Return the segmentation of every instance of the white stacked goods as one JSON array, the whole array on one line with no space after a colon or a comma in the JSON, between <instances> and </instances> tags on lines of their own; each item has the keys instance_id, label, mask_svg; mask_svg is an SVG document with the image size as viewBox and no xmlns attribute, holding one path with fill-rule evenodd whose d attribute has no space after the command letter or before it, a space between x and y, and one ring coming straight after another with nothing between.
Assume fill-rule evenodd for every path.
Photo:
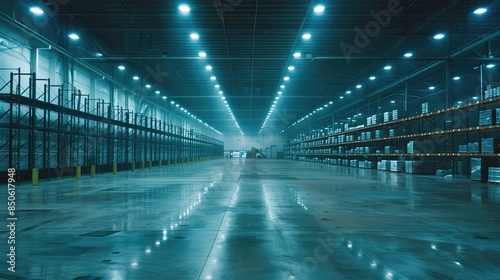
<instances>
[{"instance_id":1,"label":"white stacked goods","mask_svg":"<svg viewBox=\"0 0 500 280\"><path fill-rule=\"evenodd\" d=\"M396 109L392 111L392 120L394 120L394 121L398 119L398 110Z\"/></svg>"},{"instance_id":2,"label":"white stacked goods","mask_svg":"<svg viewBox=\"0 0 500 280\"><path fill-rule=\"evenodd\" d=\"M390 171L395 172L404 172L405 170L405 161L403 160L394 160L390 161Z\"/></svg>"}]
</instances>

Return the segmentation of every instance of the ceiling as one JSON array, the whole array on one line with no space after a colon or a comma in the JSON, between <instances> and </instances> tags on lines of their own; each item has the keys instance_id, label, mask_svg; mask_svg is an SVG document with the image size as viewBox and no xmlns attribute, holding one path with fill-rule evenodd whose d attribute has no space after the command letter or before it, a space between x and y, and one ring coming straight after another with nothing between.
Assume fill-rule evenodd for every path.
<instances>
[{"instance_id":1,"label":"ceiling","mask_svg":"<svg viewBox=\"0 0 500 280\"><path fill-rule=\"evenodd\" d=\"M482 1L489 11L480 17L471 13L481 1L399 0L316 1L298 0L291 1L265 0L188 0L184 1L132 0L80 0L65 1L54 15L60 18L68 32L75 31L83 35L82 40L92 41L80 58L98 67L112 70L114 76L127 84L138 87L145 96L175 110L172 100L225 135L239 133L237 123L244 135L256 135L261 131L265 133L278 133L314 110L330 102L333 110L355 110L363 100L373 98L371 94L388 84L432 62L450 58L448 55L500 26L500 4L496 1ZM453 72L470 72L472 66L466 62L470 58L478 59L487 49L482 45L454 57ZM419 78L434 83L442 83L441 66ZM499 38L491 38L489 51L494 57L500 50ZM370 27L372 37L360 37L355 28L363 29ZM393 13L390 18L380 17L381 24L376 22L373 14L387 15L389 7ZM316 4L324 4L325 11L318 16L313 10ZM187 15L180 12L179 5L183 3L188 4L191 10ZM431 38L439 31L447 36L440 42ZM353 53L346 56L348 45L356 47ZM362 92L356 93L355 84L363 84ZM309 33L313 36L308 41L302 38L303 33ZM352 90L353 94L340 101L347 90ZM200 36L197 41L189 37L194 31ZM120 63L128 67L123 71L115 69ZM403 54L411 51L415 55L406 59ZM390 73L382 68L388 64L392 66ZM301 52L301 58L294 58L294 52ZM139 82L131 80L134 75L140 76ZM376 75L376 80L370 82L367 77ZM203 58L198 55L201 50L208 55ZM276 103L272 113L268 115L275 99ZM379 95L391 90L379 92L378 100L384 99ZM233 119L222 96L234 115ZM168 96L167 101L160 99L164 95ZM292 71L288 70L289 65L296 68ZM149 89L145 88L146 83L153 86ZM158 89L161 95L153 94ZM291 80L283 81L287 75ZM212 70L205 69L211 64Z\"/></svg>"}]
</instances>

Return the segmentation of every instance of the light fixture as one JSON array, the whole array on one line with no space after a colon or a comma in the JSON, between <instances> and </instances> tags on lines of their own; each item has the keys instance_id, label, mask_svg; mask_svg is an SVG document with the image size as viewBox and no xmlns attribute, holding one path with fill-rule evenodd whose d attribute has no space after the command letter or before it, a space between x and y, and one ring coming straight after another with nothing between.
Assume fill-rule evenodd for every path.
<instances>
[{"instance_id":1,"label":"light fixture","mask_svg":"<svg viewBox=\"0 0 500 280\"><path fill-rule=\"evenodd\" d=\"M190 8L189 6L185 4L180 4L182 5L178 5L180 6L178 7L182 14L188 14L190 12Z\"/></svg>"},{"instance_id":2,"label":"light fixture","mask_svg":"<svg viewBox=\"0 0 500 280\"><path fill-rule=\"evenodd\" d=\"M212 70L212 66L208 65L204 68L207 70Z\"/></svg>"},{"instance_id":3,"label":"light fixture","mask_svg":"<svg viewBox=\"0 0 500 280\"><path fill-rule=\"evenodd\" d=\"M289 66L288 69L290 71L294 71L295 69L295 67L293 66Z\"/></svg>"},{"instance_id":4,"label":"light fixture","mask_svg":"<svg viewBox=\"0 0 500 280\"><path fill-rule=\"evenodd\" d=\"M294 58L300 58L301 57L301 53L300 52L296 52L293 54Z\"/></svg>"},{"instance_id":5,"label":"light fixture","mask_svg":"<svg viewBox=\"0 0 500 280\"><path fill-rule=\"evenodd\" d=\"M180 107L180 105L178 104L174 105L177 107Z\"/></svg>"},{"instance_id":6,"label":"light fixture","mask_svg":"<svg viewBox=\"0 0 500 280\"><path fill-rule=\"evenodd\" d=\"M285 77L284 78L285 81L289 81L290 79L291 78L287 76Z\"/></svg>"},{"instance_id":7,"label":"light fixture","mask_svg":"<svg viewBox=\"0 0 500 280\"><path fill-rule=\"evenodd\" d=\"M98 52L98 53L95 54L97 58L98 57L103 57L103 54Z\"/></svg>"},{"instance_id":8,"label":"light fixture","mask_svg":"<svg viewBox=\"0 0 500 280\"><path fill-rule=\"evenodd\" d=\"M118 69L122 71L126 69L125 66L121 65L120 66L119 64Z\"/></svg>"},{"instance_id":9,"label":"light fixture","mask_svg":"<svg viewBox=\"0 0 500 280\"><path fill-rule=\"evenodd\" d=\"M430 86L429 89L430 90L434 90L436 88L434 86Z\"/></svg>"},{"instance_id":10,"label":"light fixture","mask_svg":"<svg viewBox=\"0 0 500 280\"><path fill-rule=\"evenodd\" d=\"M458 76L454 76L456 77L453 77L453 80L457 81L461 79L462 78Z\"/></svg>"},{"instance_id":11,"label":"light fixture","mask_svg":"<svg viewBox=\"0 0 500 280\"><path fill-rule=\"evenodd\" d=\"M137 80L136 81L140 79L139 76L135 75L137 76L133 76L133 80Z\"/></svg>"},{"instance_id":12,"label":"light fixture","mask_svg":"<svg viewBox=\"0 0 500 280\"><path fill-rule=\"evenodd\" d=\"M77 40L81 38L75 33L72 33L68 35L69 38L73 40Z\"/></svg>"},{"instance_id":13,"label":"light fixture","mask_svg":"<svg viewBox=\"0 0 500 280\"><path fill-rule=\"evenodd\" d=\"M219 91L218 94L222 95L223 93L223 91Z\"/></svg>"},{"instance_id":14,"label":"light fixture","mask_svg":"<svg viewBox=\"0 0 500 280\"><path fill-rule=\"evenodd\" d=\"M221 85L217 84L216 83L215 88L220 88L220 86Z\"/></svg>"},{"instance_id":15,"label":"light fixture","mask_svg":"<svg viewBox=\"0 0 500 280\"><path fill-rule=\"evenodd\" d=\"M486 68L490 68L490 69L495 67L497 65L493 64L490 64L486 65Z\"/></svg>"},{"instance_id":16,"label":"light fixture","mask_svg":"<svg viewBox=\"0 0 500 280\"><path fill-rule=\"evenodd\" d=\"M302 39L307 40L308 40L313 36L309 33L306 33L302 35Z\"/></svg>"},{"instance_id":17,"label":"light fixture","mask_svg":"<svg viewBox=\"0 0 500 280\"><path fill-rule=\"evenodd\" d=\"M160 91L158 90L155 91L156 94L160 94Z\"/></svg>"},{"instance_id":18,"label":"light fixture","mask_svg":"<svg viewBox=\"0 0 500 280\"><path fill-rule=\"evenodd\" d=\"M280 88L284 89L285 87L285 85L280 85Z\"/></svg>"},{"instance_id":19,"label":"light fixture","mask_svg":"<svg viewBox=\"0 0 500 280\"><path fill-rule=\"evenodd\" d=\"M41 8L37 6L34 6L30 8L30 10L34 15L39 16L44 14L44 12Z\"/></svg>"},{"instance_id":20,"label":"light fixture","mask_svg":"<svg viewBox=\"0 0 500 280\"><path fill-rule=\"evenodd\" d=\"M395 103L394 99L392 102L391 100L391 104L394 104Z\"/></svg>"},{"instance_id":21,"label":"light fixture","mask_svg":"<svg viewBox=\"0 0 500 280\"><path fill-rule=\"evenodd\" d=\"M333 104L332 100L331 102L330 100L329 104Z\"/></svg>"},{"instance_id":22,"label":"light fixture","mask_svg":"<svg viewBox=\"0 0 500 280\"><path fill-rule=\"evenodd\" d=\"M349 91L346 91L346 94L351 94L353 92Z\"/></svg>"},{"instance_id":23,"label":"light fixture","mask_svg":"<svg viewBox=\"0 0 500 280\"><path fill-rule=\"evenodd\" d=\"M216 77L214 76L212 76L209 78L213 81L217 80L216 79Z\"/></svg>"},{"instance_id":24,"label":"light fixture","mask_svg":"<svg viewBox=\"0 0 500 280\"><path fill-rule=\"evenodd\" d=\"M409 58L413 56L413 53L409 52L407 53L406 54L405 52L404 57Z\"/></svg>"},{"instance_id":25,"label":"light fixture","mask_svg":"<svg viewBox=\"0 0 500 280\"><path fill-rule=\"evenodd\" d=\"M167 98L167 96L163 96L162 99L166 100Z\"/></svg>"},{"instance_id":26,"label":"light fixture","mask_svg":"<svg viewBox=\"0 0 500 280\"><path fill-rule=\"evenodd\" d=\"M371 76L369 79L373 81L374 80L377 78L375 76Z\"/></svg>"},{"instance_id":27,"label":"light fixture","mask_svg":"<svg viewBox=\"0 0 500 280\"><path fill-rule=\"evenodd\" d=\"M483 14L487 12L487 8L481 7L479 8L477 8L473 13L477 15L479 15Z\"/></svg>"},{"instance_id":28,"label":"light fixture","mask_svg":"<svg viewBox=\"0 0 500 280\"><path fill-rule=\"evenodd\" d=\"M280 95L282 95L282 91L280 91L276 92Z\"/></svg>"},{"instance_id":29,"label":"light fixture","mask_svg":"<svg viewBox=\"0 0 500 280\"><path fill-rule=\"evenodd\" d=\"M199 35L196 33L191 33L190 36L190 38L194 40L198 40L199 39Z\"/></svg>"},{"instance_id":30,"label":"light fixture","mask_svg":"<svg viewBox=\"0 0 500 280\"><path fill-rule=\"evenodd\" d=\"M171 101L172 106L174 104L176 103L173 101Z\"/></svg>"},{"instance_id":31,"label":"light fixture","mask_svg":"<svg viewBox=\"0 0 500 280\"><path fill-rule=\"evenodd\" d=\"M343 99L345 97L341 96L340 95L340 99Z\"/></svg>"},{"instance_id":32,"label":"light fixture","mask_svg":"<svg viewBox=\"0 0 500 280\"><path fill-rule=\"evenodd\" d=\"M384 70L391 70L392 68L392 66L388 65L387 64L384 68Z\"/></svg>"},{"instance_id":33,"label":"light fixture","mask_svg":"<svg viewBox=\"0 0 500 280\"><path fill-rule=\"evenodd\" d=\"M151 89L151 85L149 84L145 85L145 87L149 89L150 87Z\"/></svg>"},{"instance_id":34,"label":"light fixture","mask_svg":"<svg viewBox=\"0 0 500 280\"><path fill-rule=\"evenodd\" d=\"M362 88L362 85L359 84L355 87L359 89Z\"/></svg>"},{"instance_id":35,"label":"light fixture","mask_svg":"<svg viewBox=\"0 0 500 280\"><path fill-rule=\"evenodd\" d=\"M319 15L323 13L325 9L325 6L323 5L316 5L314 8L314 12Z\"/></svg>"},{"instance_id":36,"label":"light fixture","mask_svg":"<svg viewBox=\"0 0 500 280\"><path fill-rule=\"evenodd\" d=\"M200 52L199 52L198 56L199 54L199 57L205 58L207 56L206 52L202 51Z\"/></svg>"},{"instance_id":37,"label":"light fixture","mask_svg":"<svg viewBox=\"0 0 500 280\"><path fill-rule=\"evenodd\" d=\"M433 38L437 40L443 39L445 36L445 35L441 33L437 33L439 34L436 34Z\"/></svg>"}]
</instances>

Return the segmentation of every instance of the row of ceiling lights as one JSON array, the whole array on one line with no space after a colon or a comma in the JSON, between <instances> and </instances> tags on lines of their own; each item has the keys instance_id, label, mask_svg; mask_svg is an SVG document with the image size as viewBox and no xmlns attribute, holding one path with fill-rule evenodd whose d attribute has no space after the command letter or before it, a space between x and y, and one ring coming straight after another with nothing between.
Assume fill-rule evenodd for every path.
<instances>
[{"instance_id":1,"label":"row of ceiling lights","mask_svg":"<svg viewBox=\"0 0 500 280\"><path fill-rule=\"evenodd\" d=\"M323 110L333 104L333 101L329 101L328 103L316 109L304 117L295 122L290 126L279 133L282 133L296 125L304 121L308 118L312 116L316 113ZM487 12L487 8L479 7L473 13L477 15L481 15ZM445 34L441 33L437 33L432 37L436 40L440 40L445 38ZM302 35L302 39L307 40L311 39L312 35L309 33L305 33ZM414 54L411 52L406 52L403 56L406 58L411 58ZM301 58L301 52L296 52L293 54L294 58ZM387 65L382 68L387 71L392 69L392 65ZM322 13L324 10L324 6L320 5L316 7L321 6L321 8L318 8L319 13ZM495 64L489 64L484 67L489 68L495 68ZM368 80L372 81L376 80L376 76L370 76ZM457 81L462 78L459 76L454 76L453 80ZM360 89L364 86L361 84L357 84L355 88ZM353 92L351 90L347 90L344 95L349 95ZM435 86L429 86L429 90L436 90ZM391 105L395 103L395 101L391 101ZM343 95L338 98L344 99ZM315 13L319 14L318 13L315 7ZM265 122L263 126L265 126Z\"/></svg>"},{"instance_id":2,"label":"row of ceiling lights","mask_svg":"<svg viewBox=\"0 0 500 280\"><path fill-rule=\"evenodd\" d=\"M179 104L174 101L172 101L169 103L179 109L186 114L217 133L222 135L222 133L206 123L202 120L197 117ZM29 9L31 13L37 16L41 16L44 15L44 11L38 6L34 6ZM76 33L72 32L67 36L74 41L80 40L80 36ZM189 12L189 7L182 5L178 7L182 13ZM127 70L124 65L119 65L117 68L121 71ZM134 75L132 80L137 81L141 79L138 75ZM144 85L148 90L153 87L149 84ZM101 57L104 55L101 53L96 53L96 57ZM167 96L163 94L162 99L167 101ZM160 95L161 93L158 89L155 92L156 95ZM197 33L195 37L192 33L190 38L197 37ZM200 55L201 57L201 52Z\"/></svg>"},{"instance_id":3,"label":"row of ceiling lights","mask_svg":"<svg viewBox=\"0 0 500 280\"><path fill-rule=\"evenodd\" d=\"M245 135L244 134L235 117L227 101L223 91L222 92L221 87L219 84L215 84L214 86L220 96L221 100L223 100L224 104L226 107L241 135ZM182 4L178 6L178 8L183 15L188 15L190 12L190 7L186 4ZM193 32L190 35L191 40L196 41L200 39L200 37L198 33ZM199 57L204 59L207 57L207 53L201 50L198 54ZM213 71L213 67L210 65L206 65L205 68L208 71ZM217 79L215 75L211 75L210 80L215 83Z\"/></svg>"},{"instance_id":4,"label":"row of ceiling lights","mask_svg":"<svg viewBox=\"0 0 500 280\"><path fill-rule=\"evenodd\" d=\"M258 133L262 133L263 130L267 124L273 113L279 100L283 93L283 90L287 87L283 84L279 85L279 89L274 97L274 99L270 109ZM322 5L316 5L313 10L316 15L321 15L324 11L326 6ZM301 36L303 40L310 40L312 37L311 33L305 33ZM299 58L301 57L301 53L296 51L293 55L294 58ZM295 70L294 66L291 65L287 68L289 73ZM290 81L290 76L286 76L282 78L285 83L286 82Z\"/></svg>"}]
</instances>

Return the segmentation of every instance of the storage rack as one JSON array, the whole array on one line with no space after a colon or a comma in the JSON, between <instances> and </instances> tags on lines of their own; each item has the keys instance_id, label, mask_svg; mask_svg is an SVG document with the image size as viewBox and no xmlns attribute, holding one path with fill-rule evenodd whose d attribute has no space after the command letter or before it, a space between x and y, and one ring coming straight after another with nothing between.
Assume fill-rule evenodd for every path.
<instances>
[{"instance_id":1,"label":"storage rack","mask_svg":"<svg viewBox=\"0 0 500 280\"><path fill-rule=\"evenodd\" d=\"M470 177L471 169L471 158L483 158L484 167L500 166L500 153L493 153L460 151L459 147L472 143L478 143L486 137L497 137L500 130L500 123L488 125L480 125L479 120L481 109L494 109L500 105L500 97L494 97L441 110L385 122L373 125L346 130L333 125L333 129L328 128L322 131L312 131L308 134L304 128L290 135L290 143L284 146L285 158L365 168L377 168L377 164L383 161L396 160L416 161L428 165L435 172L440 169L451 169L452 176L459 176ZM409 144L412 140L418 143L416 151L408 151ZM382 136L375 137L376 131L383 131ZM390 147L389 152L385 151L384 147ZM369 163L360 166L360 161ZM388 131L392 131L394 135L389 135Z\"/></svg>"},{"instance_id":2,"label":"storage rack","mask_svg":"<svg viewBox=\"0 0 500 280\"><path fill-rule=\"evenodd\" d=\"M209 135L205 135L202 130L187 129L187 123L178 117L170 115L168 120L160 120L127 110L121 107L114 107L100 99L91 99L86 95L75 89L69 91L62 85L51 85L48 79L37 79L35 73L23 73L17 68L15 72L11 72L9 81L0 87L0 177L7 177L7 168L16 168L17 179L24 180L31 179L33 168L39 169L39 178L50 178L75 175L75 167L80 166L82 173L89 173L91 166L95 166L96 172L107 172L132 169L148 167L184 163L223 156L223 143Z\"/></svg>"}]
</instances>

